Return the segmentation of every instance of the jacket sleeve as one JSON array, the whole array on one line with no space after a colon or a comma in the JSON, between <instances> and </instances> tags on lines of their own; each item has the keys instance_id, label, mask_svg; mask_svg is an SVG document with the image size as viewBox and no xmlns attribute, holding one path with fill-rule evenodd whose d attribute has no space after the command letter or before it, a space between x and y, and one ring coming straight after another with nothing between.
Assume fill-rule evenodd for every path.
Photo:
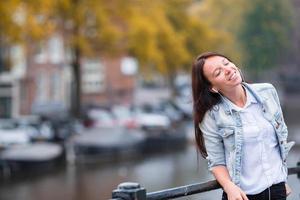
<instances>
[{"instance_id":1,"label":"jacket sleeve","mask_svg":"<svg viewBox=\"0 0 300 200\"><path fill-rule=\"evenodd\" d=\"M281 106L279 97L278 96L277 92L274 86L272 84L272 94L276 102L280 113L281 119L281 123L283 123L285 133L286 137L285 139L287 139L288 132L286 124L284 118Z\"/></svg>"},{"instance_id":2,"label":"jacket sleeve","mask_svg":"<svg viewBox=\"0 0 300 200\"><path fill-rule=\"evenodd\" d=\"M208 167L210 171L211 171L214 166L222 165L226 166L225 157L225 152L224 147L223 140L220 134L218 134L218 128L214 119L210 111L209 112L208 110L199 126L200 129L203 134L206 150L208 155L206 159L208 160Z\"/></svg>"},{"instance_id":3,"label":"jacket sleeve","mask_svg":"<svg viewBox=\"0 0 300 200\"><path fill-rule=\"evenodd\" d=\"M288 130L284 119L283 115L279 98L276 90L274 86L272 86L272 90L273 96L276 102L278 107L279 107L280 117L281 115L281 122L279 123L283 123L284 138L283 139L284 148L283 150L285 155L284 159L286 174L287 175L286 178L285 182L287 182L288 175L287 171L288 171L286 163L286 160L288 153L292 147L295 143L294 141L289 142L287 143Z\"/></svg>"}]
</instances>

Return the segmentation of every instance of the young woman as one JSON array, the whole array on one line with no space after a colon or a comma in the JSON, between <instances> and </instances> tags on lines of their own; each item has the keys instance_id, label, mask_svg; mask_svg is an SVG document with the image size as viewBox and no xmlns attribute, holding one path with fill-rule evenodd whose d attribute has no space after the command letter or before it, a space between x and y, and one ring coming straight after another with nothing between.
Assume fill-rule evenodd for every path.
<instances>
[{"instance_id":1,"label":"young woman","mask_svg":"<svg viewBox=\"0 0 300 200\"><path fill-rule=\"evenodd\" d=\"M267 83L255 84L249 84L245 82L239 69L230 59L223 55L211 52L207 52L198 56L194 62L192 68L192 84L195 134L198 149L202 155L208 160L209 169L223 188L223 195L222 199L237 200L270 200L284 200L290 191L286 184L287 178L287 166L286 161L287 155L294 142L287 143L287 138L288 132L284 120L276 90L272 85Z\"/></svg>"}]
</instances>

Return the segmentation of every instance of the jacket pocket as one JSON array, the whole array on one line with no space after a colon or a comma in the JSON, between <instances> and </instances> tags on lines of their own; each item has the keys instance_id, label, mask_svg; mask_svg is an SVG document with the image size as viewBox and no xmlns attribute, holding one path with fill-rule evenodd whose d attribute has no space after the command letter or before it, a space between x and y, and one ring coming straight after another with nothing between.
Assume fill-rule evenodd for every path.
<instances>
[{"instance_id":1,"label":"jacket pocket","mask_svg":"<svg viewBox=\"0 0 300 200\"><path fill-rule=\"evenodd\" d=\"M234 128L223 128L220 130L221 136L222 136L225 149L225 151L227 150L229 152L233 151L235 146L235 133L234 135L235 131Z\"/></svg>"},{"instance_id":2,"label":"jacket pocket","mask_svg":"<svg viewBox=\"0 0 300 200\"><path fill-rule=\"evenodd\" d=\"M286 160L289 152L295 143L296 142L292 141L287 143L285 142L283 142L282 147L282 153L283 153L282 157L284 164L286 164Z\"/></svg>"},{"instance_id":3,"label":"jacket pocket","mask_svg":"<svg viewBox=\"0 0 300 200\"><path fill-rule=\"evenodd\" d=\"M293 146L294 146L295 142L293 141L286 143L284 147L284 152L286 156L287 156L287 155Z\"/></svg>"}]
</instances>

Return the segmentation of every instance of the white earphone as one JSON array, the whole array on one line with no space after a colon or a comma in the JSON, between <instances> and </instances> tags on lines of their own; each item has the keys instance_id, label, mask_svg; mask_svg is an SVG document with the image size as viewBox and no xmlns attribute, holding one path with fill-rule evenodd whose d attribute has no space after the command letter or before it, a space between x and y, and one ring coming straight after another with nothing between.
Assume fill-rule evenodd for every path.
<instances>
[{"instance_id":1,"label":"white earphone","mask_svg":"<svg viewBox=\"0 0 300 200\"><path fill-rule=\"evenodd\" d=\"M211 91L215 93L218 93L218 90L214 88L212 88Z\"/></svg>"}]
</instances>

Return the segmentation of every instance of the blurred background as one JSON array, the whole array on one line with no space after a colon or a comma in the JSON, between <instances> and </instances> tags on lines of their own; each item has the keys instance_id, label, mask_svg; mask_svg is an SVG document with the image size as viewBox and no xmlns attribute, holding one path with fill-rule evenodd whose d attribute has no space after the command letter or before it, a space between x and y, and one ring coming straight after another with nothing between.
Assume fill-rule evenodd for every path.
<instances>
[{"instance_id":1,"label":"blurred background","mask_svg":"<svg viewBox=\"0 0 300 200\"><path fill-rule=\"evenodd\" d=\"M139 182L148 192L214 179L208 171L206 161L197 155L193 132L191 84L190 75L191 64L197 55L205 51L215 51L227 55L242 69L248 82L270 82L277 88L289 130L289 139L297 142L288 159L289 166L293 168L300 159L299 113L300 109L300 11L300 0L254 0L250 1L236 0L163 0L9 0L0 2L0 199L24 199L28 200L53 199L110 199L112 191L123 181ZM190 196L188 199L220 199L221 190ZM300 182L295 176L290 176L288 180L294 192L288 199L298 199Z\"/></svg>"}]
</instances>

